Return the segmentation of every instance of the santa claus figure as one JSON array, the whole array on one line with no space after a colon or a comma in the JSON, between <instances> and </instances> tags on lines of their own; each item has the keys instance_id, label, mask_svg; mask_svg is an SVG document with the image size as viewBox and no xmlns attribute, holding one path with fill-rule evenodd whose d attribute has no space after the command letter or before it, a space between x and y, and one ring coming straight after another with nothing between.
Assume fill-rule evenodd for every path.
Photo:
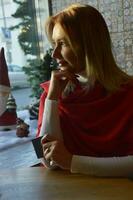
<instances>
[{"instance_id":1,"label":"santa claus figure","mask_svg":"<svg viewBox=\"0 0 133 200\"><path fill-rule=\"evenodd\" d=\"M0 52L0 130L8 130L16 128L17 118L16 109L11 109L13 110L8 109L7 104L9 96L10 96L10 102L11 100L11 90L9 78L8 74L8 70L5 58L4 49L3 47ZM14 99L13 100L14 102Z\"/></svg>"}]
</instances>

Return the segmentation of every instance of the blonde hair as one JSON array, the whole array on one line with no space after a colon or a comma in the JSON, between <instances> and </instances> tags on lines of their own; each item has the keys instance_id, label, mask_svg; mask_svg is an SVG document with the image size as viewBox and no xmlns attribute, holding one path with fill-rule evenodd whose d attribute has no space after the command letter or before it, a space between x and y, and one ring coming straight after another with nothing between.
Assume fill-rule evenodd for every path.
<instances>
[{"instance_id":1,"label":"blonde hair","mask_svg":"<svg viewBox=\"0 0 133 200\"><path fill-rule=\"evenodd\" d=\"M127 82L133 78L128 75L120 69L117 65L113 56L110 35L107 26L104 19L98 10L88 5L72 4L67 8L53 16L49 17L45 25L46 34L50 41L52 41L52 36L53 28L56 23L60 24L64 30L67 38L70 44L73 51L77 57L77 58L85 68L88 78L93 81L96 80L100 82L103 86L105 88L109 91L114 91L118 89L121 85Z\"/></svg>"}]
</instances>

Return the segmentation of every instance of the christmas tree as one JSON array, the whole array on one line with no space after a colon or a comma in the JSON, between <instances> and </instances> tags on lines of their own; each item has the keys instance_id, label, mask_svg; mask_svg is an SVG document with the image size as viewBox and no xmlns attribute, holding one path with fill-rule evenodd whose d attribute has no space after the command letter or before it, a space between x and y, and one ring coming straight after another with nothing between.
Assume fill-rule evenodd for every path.
<instances>
[{"instance_id":1,"label":"christmas tree","mask_svg":"<svg viewBox=\"0 0 133 200\"><path fill-rule=\"evenodd\" d=\"M28 65L23 67L24 72L28 75L28 80L30 84L32 91L32 97L35 97L36 100L30 105L29 106L30 119L37 119L38 117L38 113L39 101L42 90L40 87L40 83L47 81L50 79L51 73L52 70L56 69L57 64L55 60L51 57L52 49L47 50L45 54L44 55L43 59L40 59L40 55L39 42L37 29L36 16L35 4L34 0L28 1L30 0L13 0L13 2L17 3L18 7L16 11L12 16L15 18L17 18L21 19L19 23L17 25L10 27L11 30L18 29L20 29L20 33L18 37L18 41L25 55L30 55L34 57L34 59L27 59L27 64Z\"/></svg>"},{"instance_id":2,"label":"christmas tree","mask_svg":"<svg viewBox=\"0 0 133 200\"><path fill-rule=\"evenodd\" d=\"M40 98L41 92L42 94L42 89L40 87L40 83L44 82L49 80L51 76L51 71L56 69L57 68L57 64L55 60L51 57L52 49L48 49L50 50L47 50L45 55L44 56L43 60L36 60L38 59L33 60L29 60L29 67L23 67L23 68L25 72L28 76L28 79L31 85L32 92L32 96L38 98L36 99Z\"/></svg>"},{"instance_id":3,"label":"christmas tree","mask_svg":"<svg viewBox=\"0 0 133 200\"><path fill-rule=\"evenodd\" d=\"M36 17L36 12L34 2L33 0L29 1L30 0L13 0L14 3L18 4L18 7L15 13L11 15L13 16L12 17L20 19L20 21L17 25L13 26L10 27L11 30L18 29L20 30L20 33L18 37L18 41L21 47L25 54L25 55L29 55L27 54L38 56L40 53L39 48L39 44L37 28Z\"/></svg>"},{"instance_id":4,"label":"christmas tree","mask_svg":"<svg viewBox=\"0 0 133 200\"><path fill-rule=\"evenodd\" d=\"M47 50L42 61L40 58L40 55L39 42L37 30L36 16L36 12L34 2L33 0L29 1L30 0L12 0L19 5L15 13L12 15L13 17L21 19L21 20L17 25L10 27L11 30L18 29L20 29L20 33L18 37L18 40L21 47L25 54L26 55L34 55L35 59L28 59L27 62L27 66L24 66L23 69L28 76L28 80L29 80L32 91L32 97L34 97L38 100L42 91L39 85L43 82L49 80L51 75L51 71L56 68L56 62L51 58L52 49Z\"/></svg>"}]
</instances>

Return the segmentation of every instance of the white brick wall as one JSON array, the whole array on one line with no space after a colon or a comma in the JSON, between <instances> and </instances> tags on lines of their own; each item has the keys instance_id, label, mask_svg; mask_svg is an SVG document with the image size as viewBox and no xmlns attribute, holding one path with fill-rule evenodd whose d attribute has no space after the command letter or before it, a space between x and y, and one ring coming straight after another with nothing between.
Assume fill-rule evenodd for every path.
<instances>
[{"instance_id":1,"label":"white brick wall","mask_svg":"<svg viewBox=\"0 0 133 200\"><path fill-rule=\"evenodd\" d=\"M115 53L116 59L118 63L122 68L124 70L128 73L133 74L133 23L133 0L82 0L52 0L52 4L53 14L57 13L58 12L67 6L73 3L78 2L87 4L91 5L95 7L101 12L104 17L110 31L113 44L113 48Z\"/></svg>"}]
</instances>

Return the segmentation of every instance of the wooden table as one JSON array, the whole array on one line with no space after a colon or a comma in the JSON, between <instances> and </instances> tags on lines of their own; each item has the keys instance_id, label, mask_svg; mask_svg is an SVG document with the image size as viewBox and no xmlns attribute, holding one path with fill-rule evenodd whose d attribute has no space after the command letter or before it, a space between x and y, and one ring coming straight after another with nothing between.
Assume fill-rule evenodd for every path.
<instances>
[{"instance_id":1,"label":"wooden table","mask_svg":"<svg viewBox=\"0 0 133 200\"><path fill-rule=\"evenodd\" d=\"M129 179L115 178L98 178L90 177L86 175L71 174L67 172L63 171L53 171L46 169L42 167L37 167L33 168L18 169L6 170L0 170L0 200L133 200L133 181Z\"/></svg>"}]
</instances>

